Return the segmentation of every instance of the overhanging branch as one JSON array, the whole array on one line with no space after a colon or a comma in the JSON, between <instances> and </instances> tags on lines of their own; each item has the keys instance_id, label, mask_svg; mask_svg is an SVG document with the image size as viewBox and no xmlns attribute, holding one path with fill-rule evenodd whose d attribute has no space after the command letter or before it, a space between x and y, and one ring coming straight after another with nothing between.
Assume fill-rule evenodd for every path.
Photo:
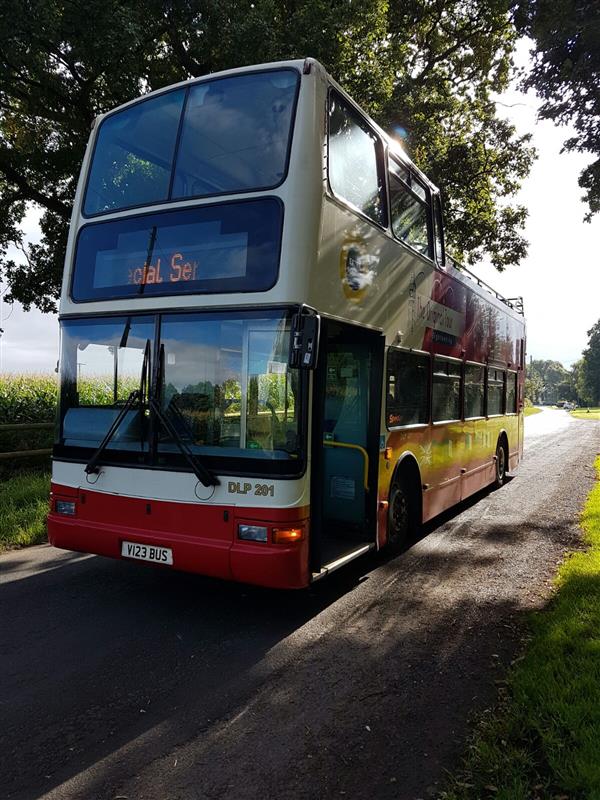
<instances>
[{"instance_id":1,"label":"overhanging branch","mask_svg":"<svg viewBox=\"0 0 600 800\"><path fill-rule=\"evenodd\" d=\"M37 203L48 210L54 212L68 221L70 217L71 210L70 207L55 197L49 196L45 194L29 184L25 177L6 160L6 153L0 150L0 173L3 173L7 180L18 187L24 199L30 200Z\"/></svg>"}]
</instances>

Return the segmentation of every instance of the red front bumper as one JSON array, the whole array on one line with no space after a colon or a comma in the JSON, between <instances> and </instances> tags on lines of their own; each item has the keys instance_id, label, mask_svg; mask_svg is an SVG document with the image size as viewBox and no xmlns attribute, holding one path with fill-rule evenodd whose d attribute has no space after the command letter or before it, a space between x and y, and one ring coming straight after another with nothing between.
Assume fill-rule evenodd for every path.
<instances>
[{"instance_id":1,"label":"red front bumper","mask_svg":"<svg viewBox=\"0 0 600 800\"><path fill-rule=\"evenodd\" d=\"M175 569L275 588L302 588L309 584L308 557L308 538L287 545L241 541L236 537L239 522L266 526L305 525L307 530L308 508L281 509L214 506L124 497L52 484L51 510L48 519L48 532L50 543L57 547L121 559L121 545L123 541L167 547L173 550L173 565ZM55 512L56 499L76 502L76 516L66 516Z\"/></svg>"}]
</instances>

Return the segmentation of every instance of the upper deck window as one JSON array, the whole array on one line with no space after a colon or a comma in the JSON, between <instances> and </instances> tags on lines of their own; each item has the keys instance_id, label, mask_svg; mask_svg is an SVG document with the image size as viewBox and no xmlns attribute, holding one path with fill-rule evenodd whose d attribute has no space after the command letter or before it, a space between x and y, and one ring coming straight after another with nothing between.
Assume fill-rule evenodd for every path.
<instances>
[{"instance_id":1,"label":"upper deck window","mask_svg":"<svg viewBox=\"0 0 600 800\"><path fill-rule=\"evenodd\" d=\"M83 211L89 215L168 200L172 164L180 119L186 90L178 90L138 103L106 118L102 123L99 130L90 171Z\"/></svg>"},{"instance_id":2,"label":"upper deck window","mask_svg":"<svg viewBox=\"0 0 600 800\"><path fill-rule=\"evenodd\" d=\"M286 175L291 130L299 80L298 73L292 68L240 74L229 78L218 78L149 98L108 116L102 123L98 132L85 196L84 214L92 215L178 199L266 189L279 185Z\"/></svg>"},{"instance_id":3,"label":"upper deck window","mask_svg":"<svg viewBox=\"0 0 600 800\"><path fill-rule=\"evenodd\" d=\"M426 187L408 169L393 159L389 159L390 198L392 230L395 236L403 241L422 254L431 257L432 251L430 238L428 193Z\"/></svg>"},{"instance_id":4,"label":"upper deck window","mask_svg":"<svg viewBox=\"0 0 600 800\"><path fill-rule=\"evenodd\" d=\"M433 195L433 212L434 230L435 250L437 262L441 266L445 266L445 253L443 227L441 203L439 195Z\"/></svg>"},{"instance_id":5,"label":"upper deck window","mask_svg":"<svg viewBox=\"0 0 600 800\"><path fill-rule=\"evenodd\" d=\"M349 203L375 222L383 226L387 224L386 206L382 165L383 161L382 146L380 140L358 113L340 98L336 93L332 92L330 96L329 111L329 180L331 188L336 195Z\"/></svg>"},{"instance_id":6,"label":"upper deck window","mask_svg":"<svg viewBox=\"0 0 600 800\"><path fill-rule=\"evenodd\" d=\"M278 185L285 176L289 136L298 76L293 70L245 75L198 84L191 88L185 111L182 135L175 170L173 197L179 198L272 187Z\"/></svg>"}]
</instances>

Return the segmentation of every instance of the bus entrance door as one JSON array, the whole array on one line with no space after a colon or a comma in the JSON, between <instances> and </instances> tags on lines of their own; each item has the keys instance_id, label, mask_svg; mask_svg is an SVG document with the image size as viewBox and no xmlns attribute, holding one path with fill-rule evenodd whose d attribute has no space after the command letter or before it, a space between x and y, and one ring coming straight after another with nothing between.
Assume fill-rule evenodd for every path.
<instances>
[{"instance_id":1,"label":"bus entrance door","mask_svg":"<svg viewBox=\"0 0 600 800\"><path fill-rule=\"evenodd\" d=\"M316 372L313 439L312 512L312 570L318 574L348 560L375 546L381 379L384 339L379 333L327 320L322 333L318 368Z\"/></svg>"}]
</instances>

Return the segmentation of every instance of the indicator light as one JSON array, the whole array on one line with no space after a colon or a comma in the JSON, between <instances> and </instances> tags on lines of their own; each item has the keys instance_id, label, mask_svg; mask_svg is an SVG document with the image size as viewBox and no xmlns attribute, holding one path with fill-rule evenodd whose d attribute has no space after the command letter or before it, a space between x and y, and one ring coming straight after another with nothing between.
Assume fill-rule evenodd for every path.
<instances>
[{"instance_id":1,"label":"indicator light","mask_svg":"<svg viewBox=\"0 0 600 800\"><path fill-rule=\"evenodd\" d=\"M274 527L272 534L272 541L276 544L290 543L303 540L304 538L304 529L299 527L294 528L278 529Z\"/></svg>"}]
</instances>

